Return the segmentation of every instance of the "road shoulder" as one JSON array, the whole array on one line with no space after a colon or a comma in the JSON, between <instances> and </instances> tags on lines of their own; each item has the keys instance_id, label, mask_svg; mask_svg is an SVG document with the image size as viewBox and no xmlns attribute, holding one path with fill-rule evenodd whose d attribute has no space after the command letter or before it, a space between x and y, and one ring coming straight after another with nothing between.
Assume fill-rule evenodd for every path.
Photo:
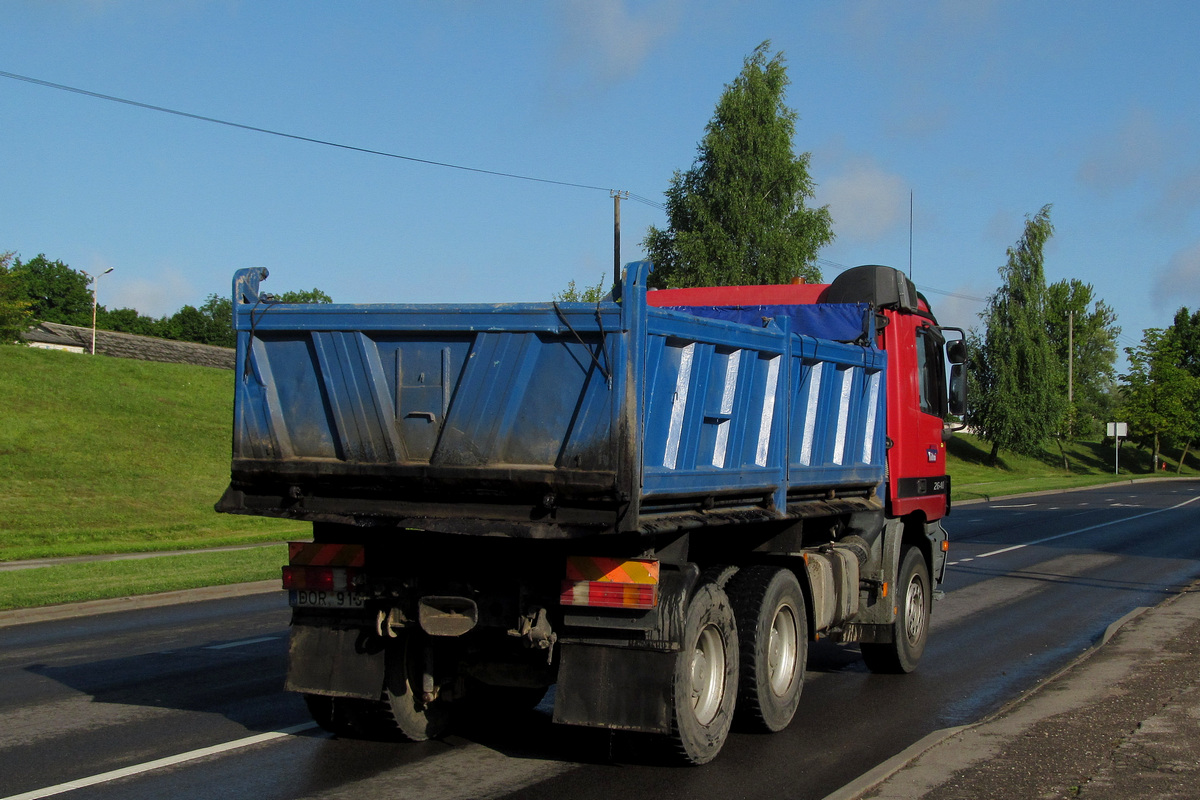
<instances>
[{"instance_id":1,"label":"road shoulder","mask_svg":"<svg viewBox=\"0 0 1200 800\"><path fill-rule=\"evenodd\" d=\"M1191 798L1200 775L1200 737L1195 736L1195 721L1200 715L1200 587L1200 583L1129 620L1106 642L1092 649L1054 676L980 723L929 737L889 763L890 769L871 772L826 799L903 800L958 800L965 797L1066 798L1091 795L1109 798Z\"/></svg>"}]
</instances>

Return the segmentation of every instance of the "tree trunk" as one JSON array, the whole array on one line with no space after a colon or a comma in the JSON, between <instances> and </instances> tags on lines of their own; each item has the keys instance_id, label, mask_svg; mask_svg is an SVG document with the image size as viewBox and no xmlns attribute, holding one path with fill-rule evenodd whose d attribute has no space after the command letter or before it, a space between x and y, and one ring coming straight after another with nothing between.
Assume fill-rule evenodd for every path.
<instances>
[{"instance_id":1,"label":"tree trunk","mask_svg":"<svg viewBox=\"0 0 1200 800\"><path fill-rule=\"evenodd\" d=\"M1182 473L1182 470L1190 448L1190 440L1185 443L1185 446L1179 462L1177 470L1177 475Z\"/></svg>"},{"instance_id":2,"label":"tree trunk","mask_svg":"<svg viewBox=\"0 0 1200 800\"><path fill-rule=\"evenodd\" d=\"M998 462L998 455L999 447L998 443L993 442L992 447L989 458L989 465L993 467L997 466Z\"/></svg>"},{"instance_id":3,"label":"tree trunk","mask_svg":"<svg viewBox=\"0 0 1200 800\"><path fill-rule=\"evenodd\" d=\"M1056 437L1055 440L1058 446L1063 462L1063 467L1064 471L1070 472L1070 468L1069 461L1064 448L1062 437Z\"/></svg>"}]
</instances>

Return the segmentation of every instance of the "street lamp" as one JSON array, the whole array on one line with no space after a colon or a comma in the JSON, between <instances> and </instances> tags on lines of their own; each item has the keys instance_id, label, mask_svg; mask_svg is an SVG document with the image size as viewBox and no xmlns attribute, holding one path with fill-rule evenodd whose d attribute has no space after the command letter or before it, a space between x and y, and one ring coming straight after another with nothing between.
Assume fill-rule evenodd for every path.
<instances>
[{"instance_id":1,"label":"street lamp","mask_svg":"<svg viewBox=\"0 0 1200 800\"><path fill-rule=\"evenodd\" d=\"M114 268L111 267L106 270L93 277L86 272L81 270L82 274L89 279L92 284L93 304L92 334L91 339L91 354L95 356L96 345L97 298L98 281L101 276L112 272Z\"/></svg>"}]
</instances>

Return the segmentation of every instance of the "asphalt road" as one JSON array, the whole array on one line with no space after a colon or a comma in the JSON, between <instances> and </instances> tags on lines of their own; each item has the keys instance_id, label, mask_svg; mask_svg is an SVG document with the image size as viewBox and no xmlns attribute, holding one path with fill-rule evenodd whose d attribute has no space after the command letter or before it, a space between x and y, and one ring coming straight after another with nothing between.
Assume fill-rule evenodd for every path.
<instances>
[{"instance_id":1,"label":"asphalt road","mask_svg":"<svg viewBox=\"0 0 1200 800\"><path fill-rule=\"evenodd\" d=\"M441 741L412 745L337 739L312 728L300 699L282 692L288 611L281 593L131 611L0 629L0 799L61 795L73 798L420 798L424 800L495 797L608 799L615 794L645 797L822 798L933 731L975 721L1055 672L1100 637L1107 626L1136 607L1154 605L1200 575L1200 481L1157 482L960 506L947 522L953 544L945 597L934 608L933 632L920 669L910 676L875 676L863 668L856 647L819 643L811 649L810 678L795 722L778 736L734 734L717 761L701 769L658 766L641 741L551 725L544 709L494 726L462 731ZM71 780L92 784L70 789Z\"/></svg>"}]
</instances>

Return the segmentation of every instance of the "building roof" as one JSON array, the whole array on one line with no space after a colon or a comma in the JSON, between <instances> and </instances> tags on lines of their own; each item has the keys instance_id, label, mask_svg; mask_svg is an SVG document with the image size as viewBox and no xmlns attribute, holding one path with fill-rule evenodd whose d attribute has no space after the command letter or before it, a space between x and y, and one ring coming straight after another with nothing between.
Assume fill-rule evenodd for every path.
<instances>
[{"instance_id":1,"label":"building roof","mask_svg":"<svg viewBox=\"0 0 1200 800\"><path fill-rule=\"evenodd\" d=\"M168 340L132 334L101 330L96 330L95 353L113 357L195 365L231 369L235 366L235 349L180 341ZM28 342L67 347L80 347L89 352L92 346L92 330L88 328L47 322L42 322L24 334Z\"/></svg>"}]
</instances>

